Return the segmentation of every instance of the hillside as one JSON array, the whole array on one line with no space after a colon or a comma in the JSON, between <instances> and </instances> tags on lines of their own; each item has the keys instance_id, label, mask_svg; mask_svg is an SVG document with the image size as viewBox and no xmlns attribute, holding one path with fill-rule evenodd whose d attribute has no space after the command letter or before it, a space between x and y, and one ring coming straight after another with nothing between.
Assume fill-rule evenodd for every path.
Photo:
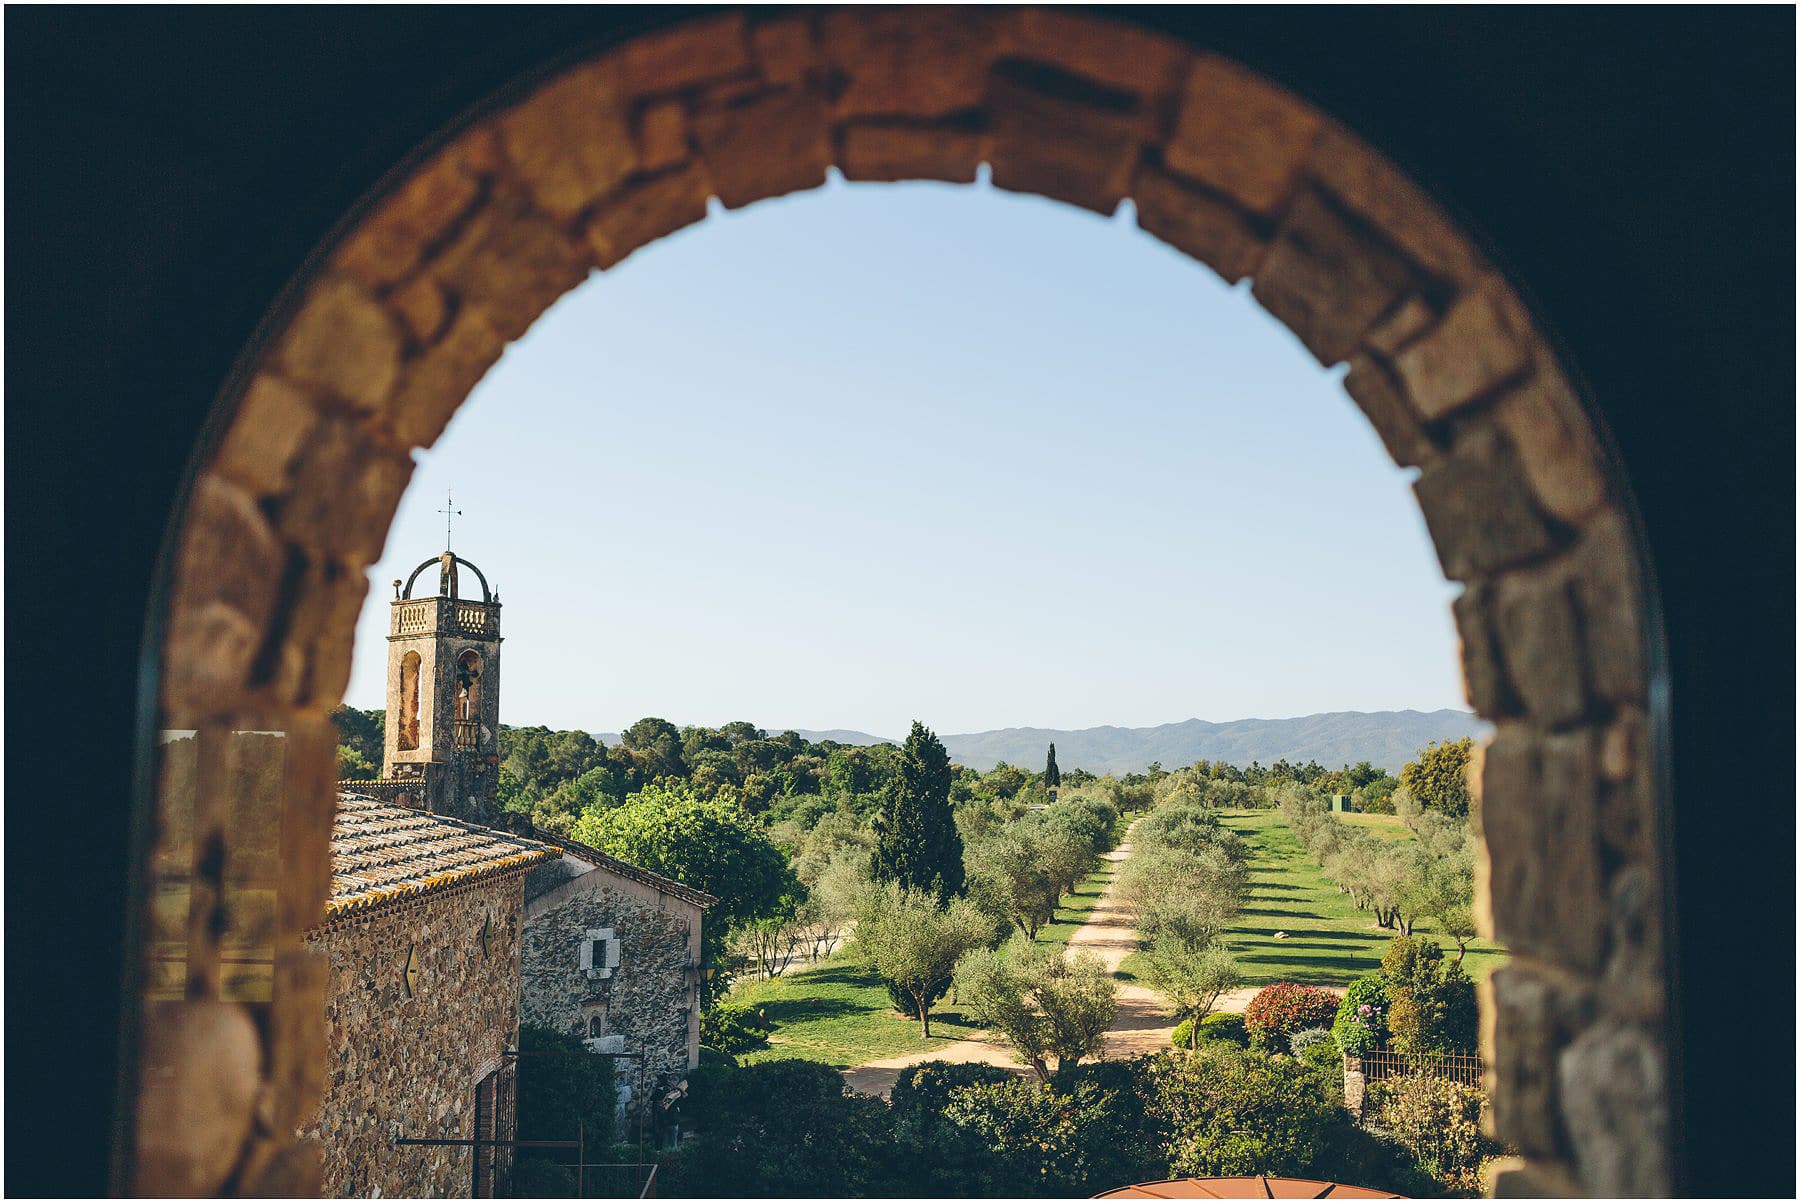
<instances>
[{"instance_id":1,"label":"hillside","mask_svg":"<svg viewBox=\"0 0 1800 1203\"><path fill-rule=\"evenodd\" d=\"M1012 728L984 732L940 735L955 762L984 772L1001 761L1034 768L1041 764L1048 743L1055 742L1063 768L1083 768L1096 773L1142 771L1155 761L1170 769L1205 759L1237 764L1316 761L1330 768L1365 760L1394 773L1430 740L1452 740L1486 731L1486 725L1468 712L1445 709L1434 711L1337 712L1284 719L1245 719L1216 723L1197 719L1145 728L1106 726L1076 730ZM807 740L866 745L896 741L862 732L839 729L797 732ZM612 732L596 736L610 745L619 738Z\"/></svg>"}]
</instances>

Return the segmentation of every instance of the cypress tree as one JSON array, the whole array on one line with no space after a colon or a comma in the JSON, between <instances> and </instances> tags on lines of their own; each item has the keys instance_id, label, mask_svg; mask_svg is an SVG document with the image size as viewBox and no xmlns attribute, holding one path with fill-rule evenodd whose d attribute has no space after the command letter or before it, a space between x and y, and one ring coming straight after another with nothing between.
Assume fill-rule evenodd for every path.
<instances>
[{"instance_id":1,"label":"cypress tree","mask_svg":"<svg viewBox=\"0 0 1800 1203\"><path fill-rule=\"evenodd\" d=\"M1056 790L1060 785L1060 772L1057 764L1055 747L1053 742L1049 744L1046 766L1044 772L1044 781L1047 790Z\"/></svg>"},{"instance_id":2,"label":"cypress tree","mask_svg":"<svg viewBox=\"0 0 1800 1203\"><path fill-rule=\"evenodd\" d=\"M935 734L915 720L902 750L897 772L885 790L873 825L876 837L871 866L875 880L896 882L903 886L931 893L942 903L964 892L963 846L949 799L951 772L947 751Z\"/></svg>"}]
</instances>

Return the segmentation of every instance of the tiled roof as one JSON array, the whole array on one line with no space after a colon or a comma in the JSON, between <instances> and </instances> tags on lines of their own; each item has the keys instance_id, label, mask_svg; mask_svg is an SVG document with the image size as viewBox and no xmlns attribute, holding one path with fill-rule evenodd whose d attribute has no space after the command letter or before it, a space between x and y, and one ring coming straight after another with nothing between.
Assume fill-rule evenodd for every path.
<instances>
[{"instance_id":1,"label":"tiled roof","mask_svg":"<svg viewBox=\"0 0 1800 1203\"><path fill-rule=\"evenodd\" d=\"M717 897L668 877L638 867L589 846L534 826L533 836L599 868L629 879L638 881L671 896L683 899L704 909L719 901Z\"/></svg>"},{"instance_id":2,"label":"tiled roof","mask_svg":"<svg viewBox=\"0 0 1800 1203\"><path fill-rule=\"evenodd\" d=\"M333 867L332 888L326 911L328 919L494 875L523 870L556 857L555 850L532 840L412 808L388 805L363 795L340 792L331 845Z\"/></svg>"}]
</instances>

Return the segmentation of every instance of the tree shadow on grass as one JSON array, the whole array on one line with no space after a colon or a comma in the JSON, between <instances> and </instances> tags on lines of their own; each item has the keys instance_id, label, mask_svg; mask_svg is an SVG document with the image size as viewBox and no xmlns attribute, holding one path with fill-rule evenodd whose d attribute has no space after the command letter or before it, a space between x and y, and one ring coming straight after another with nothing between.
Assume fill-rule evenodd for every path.
<instances>
[{"instance_id":1,"label":"tree shadow on grass","mask_svg":"<svg viewBox=\"0 0 1800 1203\"><path fill-rule=\"evenodd\" d=\"M866 1008L842 999L812 998L786 998L752 1005L767 1021L778 1029L782 1026L838 1018L866 1013Z\"/></svg>"},{"instance_id":2,"label":"tree shadow on grass","mask_svg":"<svg viewBox=\"0 0 1800 1203\"><path fill-rule=\"evenodd\" d=\"M1286 910L1270 908L1242 908L1238 913L1245 915L1260 915L1273 916L1291 919L1322 919L1327 918L1315 912L1295 910Z\"/></svg>"}]
</instances>

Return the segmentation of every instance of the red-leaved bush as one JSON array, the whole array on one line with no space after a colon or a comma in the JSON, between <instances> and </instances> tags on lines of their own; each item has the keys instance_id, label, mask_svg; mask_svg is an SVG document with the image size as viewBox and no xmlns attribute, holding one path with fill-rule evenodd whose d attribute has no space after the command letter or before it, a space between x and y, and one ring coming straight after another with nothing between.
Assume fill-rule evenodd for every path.
<instances>
[{"instance_id":1,"label":"red-leaved bush","mask_svg":"<svg viewBox=\"0 0 1800 1203\"><path fill-rule=\"evenodd\" d=\"M1331 1027L1340 1002L1338 995L1328 989L1283 982L1264 987L1252 1000L1244 1013L1244 1024L1254 1043L1263 1046L1274 1046L1285 1051L1285 1037L1296 1031L1311 1027Z\"/></svg>"}]
</instances>

